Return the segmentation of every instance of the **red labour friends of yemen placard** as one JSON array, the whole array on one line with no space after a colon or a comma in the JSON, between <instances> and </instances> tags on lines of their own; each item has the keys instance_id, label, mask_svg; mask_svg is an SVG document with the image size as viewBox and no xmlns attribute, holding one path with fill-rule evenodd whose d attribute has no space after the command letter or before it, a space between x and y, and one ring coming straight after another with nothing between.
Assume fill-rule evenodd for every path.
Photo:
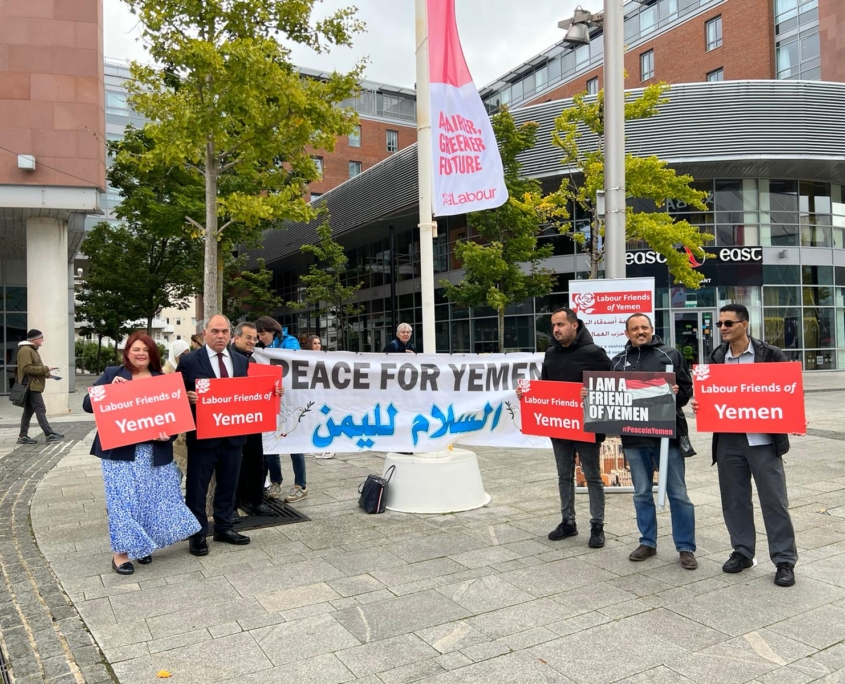
<instances>
[{"instance_id":1,"label":"red labour friends of yemen placard","mask_svg":"<svg viewBox=\"0 0 845 684\"><path fill-rule=\"evenodd\" d=\"M773 434L790 433L805 434L806 424L801 365L799 361L773 364L722 364L698 365L693 367L695 394L698 405L696 416L697 430L704 432L735 433L764 433Z\"/></svg>"},{"instance_id":2,"label":"red labour friends of yemen placard","mask_svg":"<svg viewBox=\"0 0 845 684\"><path fill-rule=\"evenodd\" d=\"M193 430L194 423L181 374L175 373L121 383L91 386L88 390L102 449L107 450L157 439L163 433L169 436Z\"/></svg>"},{"instance_id":3,"label":"red labour friends of yemen placard","mask_svg":"<svg viewBox=\"0 0 845 684\"><path fill-rule=\"evenodd\" d=\"M523 391L520 403L521 429L524 434L543 436L574 441L595 442L595 434L583 432L583 403L580 395L582 387L581 383L574 383L553 381L521 380L520 385Z\"/></svg>"},{"instance_id":4,"label":"red labour friends of yemen placard","mask_svg":"<svg viewBox=\"0 0 845 684\"><path fill-rule=\"evenodd\" d=\"M201 379L196 381L197 404L196 411L197 439L209 439L243 435L273 431L276 427L276 416L278 409L275 400L276 379L270 376L214 379Z\"/></svg>"}]
</instances>

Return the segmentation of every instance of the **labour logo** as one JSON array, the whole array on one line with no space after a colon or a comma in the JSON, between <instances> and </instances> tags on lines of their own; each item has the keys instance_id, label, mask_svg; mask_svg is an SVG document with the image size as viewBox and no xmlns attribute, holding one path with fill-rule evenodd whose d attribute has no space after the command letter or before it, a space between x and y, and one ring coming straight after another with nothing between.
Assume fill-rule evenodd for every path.
<instances>
[{"instance_id":1,"label":"labour logo","mask_svg":"<svg viewBox=\"0 0 845 684\"><path fill-rule=\"evenodd\" d=\"M581 293L577 294L574 294L572 298L573 304L573 309L576 313L580 311L587 314L592 314L595 310L595 295L592 293Z\"/></svg>"},{"instance_id":2,"label":"labour logo","mask_svg":"<svg viewBox=\"0 0 845 684\"><path fill-rule=\"evenodd\" d=\"M518 386L522 391L523 395L529 393L530 389L530 385L531 381L528 379L518 379Z\"/></svg>"},{"instance_id":3,"label":"labour logo","mask_svg":"<svg viewBox=\"0 0 845 684\"><path fill-rule=\"evenodd\" d=\"M703 364L695 367L693 371L693 375L695 376L695 379L702 382L708 379L710 374L709 365Z\"/></svg>"},{"instance_id":4,"label":"labour logo","mask_svg":"<svg viewBox=\"0 0 845 684\"><path fill-rule=\"evenodd\" d=\"M101 386L93 386L88 388L88 392L92 402L98 402L102 401L105 397L105 387Z\"/></svg>"},{"instance_id":5,"label":"labour logo","mask_svg":"<svg viewBox=\"0 0 845 684\"><path fill-rule=\"evenodd\" d=\"M196 394L202 394L207 393L210 389L210 379L197 379L196 382Z\"/></svg>"}]
</instances>

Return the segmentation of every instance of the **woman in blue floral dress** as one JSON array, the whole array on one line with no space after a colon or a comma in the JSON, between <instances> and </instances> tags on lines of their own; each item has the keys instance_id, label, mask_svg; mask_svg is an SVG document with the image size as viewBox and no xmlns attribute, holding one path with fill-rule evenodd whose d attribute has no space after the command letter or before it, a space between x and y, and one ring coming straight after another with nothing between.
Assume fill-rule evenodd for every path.
<instances>
[{"instance_id":1,"label":"woman in blue floral dress","mask_svg":"<svg viewBox=\"0 0 845 684\"><path fill-rule=\"evenodd\" d=\"M112 569L119 574L128 575L134 573L134 566L130 559L136 559L141 564L151 563L153 552L191 536L199 530L200 525L185 504L180 491L178 470L173 461L172 437L163 435L157 440L106 450L102 448L98 434L96 435L90 453L101 458L109 525L110 539L113 552ZM157 346L146 333L136 332L129 337L123 352L123 365L108 367L94 385L137 381L163 374ZM93 412L90 396L86 396L82 408L89 413Z\"/></svg>"}]
</instances>

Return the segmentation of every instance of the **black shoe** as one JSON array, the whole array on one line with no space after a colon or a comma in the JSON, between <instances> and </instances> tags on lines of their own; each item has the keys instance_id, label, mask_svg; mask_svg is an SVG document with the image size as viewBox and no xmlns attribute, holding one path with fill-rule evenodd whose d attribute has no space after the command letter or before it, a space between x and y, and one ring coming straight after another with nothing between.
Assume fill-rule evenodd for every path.
<instances>
[{"instance_id":1,"label":"black shoe","mask_svg":"<svg viewBox=\"0 0 845 684\"><path fill-rule=\"evenodd\" d=\"M189 550L192 555L199 556L206 556L209 552L206 536L202 534L195 534L189 538Z\"/></svg>"},{"instance_id":2,"label":"black shoe","mask_svg":"<svg viewBox=\"0 0 845 684\"><path fill-rule=\"evenodd\" d=\"M793 586L795 583L794 570L794 564L787 562L782 562L777 564L777 569L774 581L775 585L786 587Z\"/></svg>"},{"instance_id":3,"label":"black shoe","mask_svg":"<svg viewBox=\"0 0 845 684\"><path fill-rule=\"evenodd\" d=\"M237 511L234 511L231 518L232 522L232 524L240 523L242 520L242 518Z\"/></svg>"},{"instance_id":4,"label":"black shoe","mask_svg":"<svg viewBox=\"0 0 845 684\"><path fill-rule=\"evenodd\" d=\"M27 436L23 436L18 438L17 443L19 445L32 445L37 443L37 441Z\"/></svg>"},{"instance_id":5,"label":"black shoe","mask_svg":"<svg viewBox=\"0 0 845 684\"><path fill-rule=\"evenodd\" d=\"M130 575L134 573L134 567L132 563L128 561L123 563L119 566L117 566L113 557L112 562L112 567L115 572L120 575Z\"/></svg>"},{"instance_id":6,"label":"black shoe","mask_svg":"<svg viewBox=\"0 0 845 684\"><path fill-rule=\"evenodd\" d=\"M593 524L591 527L591 535L587 545L591 548L603 548L605 544L605 537L602 524Z\"/></svg>"},{"instance_id":7,"label":"black shoe","mask_svg":"<svg viewBox=\"0 0 845 684\"><path fill-rule=\"evenodd\" d=\"M560 540L569 537L578 535L577 527L575 523L570 524L566 522L562 522L557 528L548 534L548 538L551 540Z\"/></svg>"},{"instance_id":8,"label":"black shoe","mask_svg":"<svg viewBox=\"0 0 845 684\"><path fill-rule=\"evenodd\" d=\"M258 505L245 505L241 507L249 516L270 516L274 515L274 511L266 504L262 503Z\"/></svg>"},{"instance_id":9,"label":"black shoe","mask_svg":"<svg viewBox=\"0 0 845 684\"><path fill-rule=\"evenodd\" d=\"M60 440L64 438L64 435L56 432L54 432L47 436L46 441L48 443L55 442Z\"/></svg>"},{"instance_id":10,"label":"black shoe","mask_svg":"<svg viewBox=\"0 0 845 684\"><path fill-rule=\"evenodd\" d=\"M754 563L753 559L750 559L740 553L735 551L730 556L728 560L723 564L722 568L723 572L730 573L738 573L745 569L753 567Z\"/></svg>"},{"instance_id":11,"label":"black shoe","mask_svg":"<svg viewBox=\"0 0 845 684\"><path fill-rule=\"evenodd\" d=\"M138 564L146 565L150 564L152 561L152 555L148 555L137 559Z\"/></svg>"},{"instance_id":12,"label":"black shoe","mask_svg":"<svg viewBox=\"0 0 845 684\"><path fill-rule=\"evenodd\" d=\"M237 545L245 545L250 543L250 538L244 535L238 533L232 530L224 530L226 531L215 532L213 536L214 541Z\"/></svg>"},{"instance_id":13,"label":"black shoe","mask_svg":"<svg viewBox=\"0 0 845 684\"><path fill-rule=\"evenodd\" d=\"M641 544L633 551L629 555L629 560L636 562L640 562L656 555L656 548Z\"/></svg>"}]
</instances>

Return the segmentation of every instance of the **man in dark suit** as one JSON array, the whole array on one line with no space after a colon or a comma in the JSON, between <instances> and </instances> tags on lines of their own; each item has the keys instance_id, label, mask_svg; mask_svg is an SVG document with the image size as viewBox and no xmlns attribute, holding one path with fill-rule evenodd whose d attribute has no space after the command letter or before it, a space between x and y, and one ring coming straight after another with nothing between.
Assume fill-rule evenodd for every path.
<instances>
[{"instance_id":1,"label":"man in dark suit","mask_svg":"<svg viewBox=\"0 0 845 684\"><path fill-rule=\"evenodd\" d=\"M189 539L189 551L196 556L208 555L206 536L208 532L208 519L206 513L206 498L211 477L216 471L216 490L213 503L215 526L213 537L215 541L239 545L249 544L250 538L233 531L232 526L241 461L241 450L246 441L246 436L210 439L197 439L196 431L187 433L188 463L186 482L186 503L199 522L202 529ZM228 319L220 314L212 316L207 322L203 334L205 345L180 359L177 371L183 374L188 397L192 405L197 401L196 380L247 376L247 359L238 354L231 354L228 346L231 338L231 327Z\"/></svg>"}]
</instances>

